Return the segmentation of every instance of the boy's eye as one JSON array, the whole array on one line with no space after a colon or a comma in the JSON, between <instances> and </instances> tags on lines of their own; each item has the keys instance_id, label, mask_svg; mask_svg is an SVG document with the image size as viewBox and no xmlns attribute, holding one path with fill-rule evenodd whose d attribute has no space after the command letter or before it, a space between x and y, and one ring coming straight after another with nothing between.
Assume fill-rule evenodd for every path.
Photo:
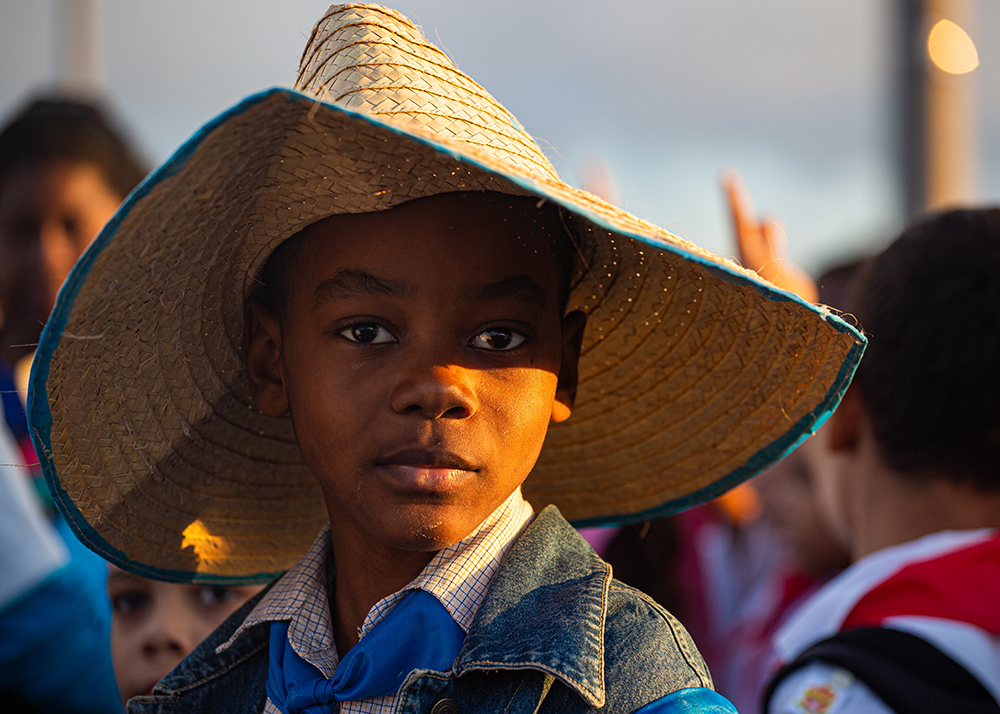
<instances>
[{"instance_id":1,"label":"boy's eye","mask_svg":"<svg viewBox=\"0 0 1000 714\"><path fill-rule=\"evenodd\" d=\"M213 607L225 604L233 601L237 599L237 593L229 587L221 586L202 586L198 592L198 599L201 604L206 606Z\"/></svg>"},{"instance_id":2,"label":"boy's eye","mask_svg":"<svg viewBox=\"0 0 1000 714\"><path fill-rule=\"evenodd\" d=\"M513 349L524 343L525 337L511 329L501 328L497 328L484 331L475 336L470 342L471 346L480 349L496 351L504 351Z\"/></svg>"},{"instance_id":3,"label":"boy's eye","mask_svg":"<svg viewBox=\"0 0 1000 714\"><path fill-rule=\"evenodd\" d=\"M150 604L150 597L145 593L137 591L129 591L114 595L111 599L112 607L115 612L121 615L132 615L137 613Z\"/></svg>"},{"instance_id":4,"label":"boy's eye","mask_svg":"<svg viewBox=\"0 0 1000 714\"><path fill-rule=\"evenodd\" d=\"M382 344L394 342L395 338L390 332L380 325L372 323L362 323L350 326L340 331L340 335L353 342L364 344Z\"/></svg>"}]
</instances>

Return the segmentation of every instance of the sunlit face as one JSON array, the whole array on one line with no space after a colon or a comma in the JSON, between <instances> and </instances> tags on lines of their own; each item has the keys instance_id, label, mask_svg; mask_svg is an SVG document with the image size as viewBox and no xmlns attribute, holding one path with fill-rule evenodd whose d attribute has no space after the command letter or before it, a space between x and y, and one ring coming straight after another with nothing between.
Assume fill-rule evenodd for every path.
<instances>
[{"instance_id":1,"label":"sunlit face","mask_svg":"<svg viewBox=\"0 0 1000 714\"><path fill-rule=\"evenodd\" d=\"M172 669L233 612L260 590L261 586L233 587L187 585L150 580L109 565L108 591L113 607L111 644L114 668L123 702L134 696L149 694L154 684Z\"/></svg>"},{"instance_id":2,"label":"sunlit face","mask_svg":"<svg viewBox=\"0 0 1000 714\"><path fill-rule=\"evenodd\" d=\"M117 208L123 197L110 188L96 166L84 163L56 162L48 164L31 164L7 174L0 184L0 305L5 315L5 330L21 334L37 333L48 316L57 293L75 262Z\"/></svg>"},{"instance_id":3,"label":"sunlit face","mask_svg":"<svg viewBox=\"0 0 1000 714\"><path fill-rule=\"evenodd\" d=\"M251 337L250 371L259 408L275 416L289 410L303 456L323 488L334 531L345 528L360 537L405 550L437 550L465 537L521 484L537 460L550 421L569 417L584 319L578 312L562 318L558 302L558 274L552 236L562 229L554 212L537 210L536 201L489 194L448 194L414 201L385 212L336 216L312 225L300 235L287 293L287 307L282 324L264 319L269 337Z\"/></svg>"}]
</instances>

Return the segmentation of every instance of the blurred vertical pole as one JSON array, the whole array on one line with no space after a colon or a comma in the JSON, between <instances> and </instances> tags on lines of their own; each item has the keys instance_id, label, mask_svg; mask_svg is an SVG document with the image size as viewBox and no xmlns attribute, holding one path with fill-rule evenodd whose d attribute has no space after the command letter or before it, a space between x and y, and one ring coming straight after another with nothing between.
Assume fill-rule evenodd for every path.
<instances>
[{"instance_id":1,"label":"blurred vertical pole","mask_svg":"<svg viewBox=\"0 0 1000 714\"><path fill-rule=\"evenodd\" d=\"M904 215L909 218L921 212L924 208L925 194L925 157L924 76L926 69L925 52L923 44L924 30L924 0L895 0L896 10L896 40L899 65L898 86L898 104L899 138L897 147Z\"/></svg>"},{"instance_id":2,"label":"blurred vertical pole","mask_svg":"<svg viewBox=\"0 0 1000 714\"><path fill-rule=\"evenodd\" d=\"M60 82L63 91L71 95L93 95L101 92L105 85L102 9L102 0L59 0L59 50Z\"/></svg>"},{"instance_id":3,"label":"blurred vertical pole","mask_svg":"<svg viewBox=\"0 0 1000 714\"><path fill-rule=\"evenodd\" d=\"M901 154L899 164L904 195L904 208L907 218L925 211L974 202L977 196L977 134L973 77L968 74L948 74L937 67L928 59L928 38L931 28L938 20L948 19L968 31L973 19L969 0L895 0L897 9L898 55L901 64L900 89Z\"/></svg>"},{"instance_id":4,"label":"blurred vertical pole","mask_svg":"<svg viewBox=\"0 0 1000 714\"><path fill-rule=\"evenodd\" d=\"M974 74L950 74L925 61L926 71L926 178L925 206L929 211L976 201L978 164L976 155L977 135L974 89ZM925 0L927 9L924 33L924 44L926 49L928 31L938 20L947 19L955 23L967 32L971 29L972 14L969 0Z\"/></svg>"}]
</instances>

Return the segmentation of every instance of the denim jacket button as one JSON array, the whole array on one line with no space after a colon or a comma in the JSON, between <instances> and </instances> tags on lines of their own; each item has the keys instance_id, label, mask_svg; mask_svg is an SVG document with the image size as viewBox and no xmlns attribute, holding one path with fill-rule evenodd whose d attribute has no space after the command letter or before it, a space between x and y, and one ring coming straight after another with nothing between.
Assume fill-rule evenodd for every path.
<instances>
[{"instance_id":1,"label":"denim jacket button","mask_svg":"<svg viewBox=\"0 0 1000 714\"><path fill-rule=\"evenodd\" d=\"M457 703L451 699L446 698L437 702L431 710L431 714L460 714L460 709Z\"/></svg>"}]
</instances>

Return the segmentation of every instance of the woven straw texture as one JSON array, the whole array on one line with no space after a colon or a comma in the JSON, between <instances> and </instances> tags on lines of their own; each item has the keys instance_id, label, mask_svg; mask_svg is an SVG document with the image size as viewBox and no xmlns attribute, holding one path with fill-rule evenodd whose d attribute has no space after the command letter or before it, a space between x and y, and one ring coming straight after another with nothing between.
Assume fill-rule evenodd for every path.
<instances>
[{"instance_id":1,"label":"woven straw texture","mask_svg":"<svg viewBox=\"0 0 1000 714\"><path fill-rule=\"evenodd\" d=\"M303 57L296 91L276 90L250 98L203 129L129 199L74 270L46 329L36 362L31 410L34 436L53 493L79 536L101 555L133 571L179 581L230 583L259 579L285 569L303 553L327 518L318 487L302 461L289 420L265 417L252 406L245 375L243 305L266 258L279 243L320 218L339 213L385 210L408 200L449 191L487 190L542 197L566 207L578 218L581 258L569 307L588 312L577 406L570 421L554 426L523 492L537 508L552 502L578 522L624 522L679 508L725 490L787 452L837 404L859 358L864 339L838 319L775 290L747 271L560 181L549 162L512 116L397 13L376 6L334 6L315 27Z\"/></svg>"}]
</instances>

